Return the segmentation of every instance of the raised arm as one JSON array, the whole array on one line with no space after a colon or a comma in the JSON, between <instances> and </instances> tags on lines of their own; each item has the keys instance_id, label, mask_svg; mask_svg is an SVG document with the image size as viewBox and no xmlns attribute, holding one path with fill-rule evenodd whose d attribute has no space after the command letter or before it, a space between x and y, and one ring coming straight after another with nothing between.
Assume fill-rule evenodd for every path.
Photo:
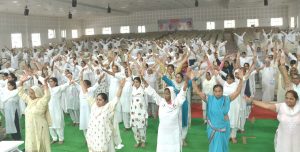
<instances>
[{"instance_id":1,"label":"raised arm","mask_svg":"<svg viewBox=\"0 0 300 152\"><path fill-rule=\"evenodd\" d=\"M240 95L243 83L243 78L242 80L243 75L242 77L242 72L240 69L239 75L239 79L240 79L237 89L234 91L236 92L234 92L229 96L230 100L231 101L232 101L237 97Z\"/></svg>"},{"instance_id":2,"label":"raised arm","mask_svg":"<svg viewBox=\"0 0 300 152\"><path fill-rule=\"evenodd\" d=\"M182 105L186 100L186 94L188 93L186 93L188 85L189 80L190 79L186 76L184 85L177 96L176 97L174 103L176 105Z\"/></svg>"},{"instance_id":3,"label":"raised arm","mask_svg":"<svg viewBox=\"0 0 300 152\"><path fill-rule=\"evenodd\" d=\"M282 57L279 61L278 67L280 72L282 75L285 83L283 84L285 84L285 88L286 90L290 90L292 88L291 81L289 78L287 70L285 66L285 64L284 57Z\"/></svg>"},{"instance_id":4,"label":"raised arm","mask_svg":"<svg viewBox=\"0 0 300 152\"><path fill-rule=\"evenodd\" d=\"M123 88L125 84L125 79L123 79L119 81L120 84L118 90L116 94L116 97L112 100L114 101L109 101L109 107L111 108L109 108L111 112L111 114L110 112L111 116L113 116L115 109L116 105L119 101L122 93Z\"/></svg>"},{"instance_id":5,"label":"raised arm","mask_svg":"<svg viewBox=\"0 0 300 152\"><path fill-rule=\"evenodd\" d=\"M195 75L194 72L191 72L190 77L191 81L192 79L192 84L193 88L198 96L204 101L206 102L207 101L207 97L206 94L201 91L197 84L195 79Z\"/></svg>"},{"instance_id":6,"label":"raised arm","mask_svg":"<svg viewBox=\"0 0 300 152\"><path fill-rule=\"evenodd\" d=\"M18 93L20 98L26 103L28 103L29 100L30 102L30 98L25 92L25 90L23 86L24 82L25 82L31 78L29 76L25 74L26 75L23 75L20 79L19 87L18 90L19 92Z\"/></svg>"},{"instance_id":7,"label":"raised arm","mask_svg":"<svg viewBox=\"0 0 300 152\"><path fill-rule=\"evenodd\" d=\"M276 112L276 105L274 103L270 103L263 101L254 100L253 98L246 98L246 101L251 103L252 104L256 105L257 106L271 111Z\"/></svg>"},{"instance_id":8,"label":"raised arm","mask_svg":"<svg viewBox=\"0 0 300 152\"><path fill-rule=\"evenodd\" d=\"M83 78L83 73L84 69L82 69L80 73L80 77L79 75L80 79L80 85L83 92L83 93L87 93L88 92L88 88L85 86Z\"/></svg>"},{"instance_id":9,"label":"raised arm","mask_svg":"<svg viewBox=\"0 0 300 152\"><path fill-rule=\"evenodd\" d=\"M115 76L115 73L112 72L105 69L102 69L102 70L110 75Z\"/></svg>"},{"instance_id":10,"label":"raised arm","mask_svg":"<svg viewBox=\"0 0 300 152\"><path fill-rule=\"evenodd\" d=\"M45 78L44 81L43 87L44 93L43 97L41 99L43 105L46 106L47 106L49 101L50 101L50 97L51 97L48 85L48 83L47 83L49 79L49 76Z\"/></svg>"},{"instance_id":11,"label":"raised arm","mask_svg":"<svg viewBox=\"0 0 300 152\"><path fill-rule=\"evenodd\" d=\"M241 37L245 37L243 36L247 33L245 32L241 35Z\"/></svg>"}]
</instances>

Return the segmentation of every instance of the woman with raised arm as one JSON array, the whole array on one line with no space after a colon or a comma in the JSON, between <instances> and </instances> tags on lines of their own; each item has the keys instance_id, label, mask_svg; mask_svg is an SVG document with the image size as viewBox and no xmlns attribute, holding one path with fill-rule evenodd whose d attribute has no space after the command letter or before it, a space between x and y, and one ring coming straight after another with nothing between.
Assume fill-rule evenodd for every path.
<instances>
[{"instance_id":1,"label":"woman with raised arm","mask_svg":"<svg viewBox=\"0 0 300 152\"><path fill-rule=\"evenodd\" d=\"M299 97L296 91L292 90L290 90L286 92L285 97L285 102L279 103L269 103L255 100L252 98L247 98L248 102L249 102L257 106L277 113L277 118L279 122L279 125L275 135L274 145L275 149L275 152L299 152L300 150L300 131L299 133L300 127L300 108Z\"/></svg>"},{"instance_id":2,"label":"woman with raised arm","mask_svg":"<svg viewBox=\"0 0 300 152\"><path fill-rule=\"evenodd\" d=\"M109 101L113 100L116 94L117 88L119 88L119 80L125 78L125 74L121 71L123 70L121 66L119 66L113 62L112 67L112 71L107 70L105 69L101 69L108 74L109 74L109 82L110 80L109 87L109 92L108 97ZM114 116L114 125L115 131L113 136L114 138L114 144L116 145L116 149L120 149L124 146L122 143L122 141L119 129L119 122L123 121L122 120L121 105L119 102L115 108L116 112Z\"/></svg>"},{"instance_id":3,"label":"woman with raised arm","mask_svg":"<svg viewBox=\"0 0 300 152\"><path fill-rule=\"evenodd\" d=\"M191 104L190 100L188 99L188 95L190 92L192 85L192 81L189 81L188 86L188 88L186 102L185 101L182 105L181 113L180 117L182 118L182 124L181 128L182 132L182 136L183 146L187 146L186 139L186 138L188 131L188 123L190 115L189 111L191 106L190 104ZM168 87L173 87L174 90L176 94L176 96L184 85L184 77L182 73L177 73L175 76L175 81L173 80L171 80L164 75L162 78L162 80L166 83Z\"/></svg>"},{"instance_id":4,"label":"woman with raised arm","mask_svg":"<svg viewBox=\"0 0 300 152\"><path fill-rule=\"evenodd\" d=\"M58 144L63 144L64 142L64 115L62 107L63 102L62 97L63 94L66 89L71 83L72 82L66 83L64 84L59 86L58 83L58 79L55 77L51 77L48 82L51 98L48 104L48 106L52 122L51 126L49 126L50 134L52 138L52 140L51 144L58 142Z\"/></svg>"},{"instance_id":5,"label":"woman with raised arm","mask_svg":"<svg viewBox=\"0 0 300 152\"><path fill-rule=\"evenodd\" d=\"M115 152L113 136L114 129L113 125L113 121L115 110L116 104L119 102L123 87L124 87L125 81L124 79L120 81L120 83L119 88L114 99L110 101L108 101L108 97L105 93L101 93L97 95L96 100L92 105L91 108L91 113L87 131L87 135L86 138L88 145L89 152Z\"/></svg>"},{"instance_id":6,"label":"woman with raised arm","mask_svg":"<svg viewBox=\"0 0 300 152\"><path fill-rule=\"evenodd\" d=\"M11 134L13 140L21 140L21 135L19 122L20 114L21 116L19 109L19 99L17 87L15 81L11 80L7 82L7 88L1 88L0 86L0 96L1 94L0 103L0 110L5 118L5 128L6 134Z\"/></svg>"},{"instance_id":7,"label":"woman with raised arm","mask_svg":"<svg viewBox=\"0 0 300 152\"><path fill-rule=\"evenodd\" d=\"M164 89L164 96L163 98L159 95L157 93L154 89L150 87L146 81L142 78L143 82L146 88L145 87L145 92L149 95L153 97L159 107L159 122L157 142L157 147L156 152L181 152L182 150L181 124L181 121L179 115L180 115L181 107L184 102L186 99L186 94L188 83L188 78L186 78L184 85L177 96L176 95L174 90L173 87L168 87Z\"/></svg>"},{"instance_id":8,"label":"woman with raised arm","mask_svg":"<svg viewBox=\"0 0 300 152\"><path fill-rule=\"evenodd\" d=\"M43 85L43 89L38 86L32 86L29 91L28 95L25 93L23 85L25 81L27 81L30 77L27 75L23 75L20 80L19 95L22 100L27 103L27 106L25 110L25 151L32 152L37 151L42 152L50 152L51 150L50 145L49 126L51 126L50 121L51 123L50 116L48 110L48 103L50 100L50 94L49 89L47 84L48 78L49 77L45 78Z\"/></svg>"},{"instance_id":9,"label":"woman with raised arm","mask_svg":"<svg viewBox=\"0 0 300 152\"><path fill-rule=\"evenodd\" d=\"M82 130L83 130L84 136L86 136L88 125L89 120L90 116L90 106L88 102L88 100L90 97L94 97L95 91L99 85L97 82L94 86L91 86L91 82L88 80L83 80L83 73L85 69L81 69L83 70L80 73L80 84L81 88L79 96L80 100L80 110L79 125L79 129Z\"/></svg>"},{"instance_id":10,"label":"woman with raised arm","mask_svg":"<svg viewBox=\"0 0 300 152\"><path fill-rule=\"evenodd\" d=\"M212 95L208 95L202 92L197 85L194 78L194 74L192 72L191 77L192 81L193 79L193 87L195 90L196 94L200 96L200 97L207 105L206 109L207 115L207 130L209 142L209 152L228 152L229 150L228 143L229 145L230 131L230 124L228 114L230 107L230 102L235 100L234 99L239 96L240 93L242 88L243 81L244 80L240 79L238 86L235 91L231 94L227 96L223 96L223 86L218 84L213 87L213 93Z\"/></svg>"}]
</instances>

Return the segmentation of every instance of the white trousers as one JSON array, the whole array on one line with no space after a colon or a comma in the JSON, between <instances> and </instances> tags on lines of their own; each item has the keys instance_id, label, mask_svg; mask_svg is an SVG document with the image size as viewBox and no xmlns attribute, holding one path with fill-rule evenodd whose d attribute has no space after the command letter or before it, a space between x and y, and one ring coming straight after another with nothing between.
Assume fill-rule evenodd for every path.
<instances>
[{"instance_id":1,"label":"white trousers","mask_svg":"<svg viewBox=\"0 0 300 152\"><path fill-rule=\"evenodd\" d=\"M231 133L230 137L232 138L236 138L237 132L238 129L236 128L231 128Z\"/></svg>"},{"instance_id":2,"label":"white trousers","mask_svg":"<svg viewBox=\"0 0 300 152\"><path fill-rule=\"evenodd\" d=\"M86 139L87 130L88 129L85 129L83 130L84 136Z\"/></svg>"},{"instance_id":3,"label":"white trousers","mask_svg":"<svg viewBox=\"0 0 300 152\"><path fill-rule=\"evenodd\" d=\"M79 123L79 110L74 110L68 109L68 113L70 114L71 119L73 122L74 123Z\"/></svg>"},{"instance_id":4,"label":"white trousers","mask_svg":"<svg viewBox=\"0 0 300 152\"><path fill-rule=\"evenodd\" d=\"M113 139L115 146L116 146L122 143L122 140L120 135L119 126L119 122L117 117L116 116L115 114L114 118L113 127L114 129L112 135L113 133Z\"/></svg>"},{"instance_id":5,"label":"white trousers","mask_svg":"<svg viewBox=\"0 0 300 152\"><path fill-rule=\"evenodd\" d=\"M124 112L122 113L123 121L124 125L126 129L130 128L130 113L128 112Z\"/></svg>"},{"instance_id":6,"label":"white trousers","mask_svg":"<svg viewBox=\"0 0 300 152\"><path fill-rule=\"evenodd\" d=\"M158 116L158 105L157 107L156 103L148 103L148 114L151 115L155 118L159 117Z\"/></svg>"},{"instance_id":7,"label":"white trousers","mask_svg":"<svg viewBox=\"0 0 300 152\"><path fill-rule=\"evenodd\" d=\"M114 117L116 117L119 124L120 123L122 122L122 112L118 111L115 111L115 113Z\"/></svg>"},{"instance_id":8,"label":"white trousers","mask_svg":"<svg viewBox=\"0 0 300 152\"><path fill-rule=\"evenodd\" d=\"M182 130L182 140L185 140L188 132L188 126L184 127L183 126L181 132Z\"/></svg>"},{"instance_id":9,"label":"white trousers","mask_svg":"<svg viewBox=\"0 0 300 152\"><path fill-rule=\"evenodd\" d=\"M132 127L132 128L134 135L134 137L137 143L145 143L146 141L146 126L142 128Z\"/></svg>"},{"instance_id":10,"label":"white trousers","mask_svg":"<svg viewBox=\"0 0 300 152\"><path fill-rule=\"evenodd\" d=\"M50 134L51 136L53 141L58 141L56 140L63 141L64 141L64 129L62 128L49 128Z\"/></svg>"}]
</instances>

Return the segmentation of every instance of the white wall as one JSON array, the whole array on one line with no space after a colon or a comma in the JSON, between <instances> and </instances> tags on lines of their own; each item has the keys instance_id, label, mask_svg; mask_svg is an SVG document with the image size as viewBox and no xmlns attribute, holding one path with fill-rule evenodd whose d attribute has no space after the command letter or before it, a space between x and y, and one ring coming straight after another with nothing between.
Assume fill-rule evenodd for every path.
<instances>
[{"instance_id":1,"label":"white wall","mask_svg":"<svg viewBox=\"0 0 300 152\"><path fill-rule=\"evenodd\" d=\"M22 39L23 47L30 47L31 45L31 33L40 33L41 37L41 44L44 44L52 42L57 42L61 40L61 34L60 30L66 29L67 31L67 38L71 38L71 29L78 29L79 33L79 37L81 35L82 23L81 21L77 20L70 20L66 18L49 17L27 16L11 14L5 14L1 13L0 16L0 47L6 46L10 48L12 47L11 44L11 33L22 33ZM49 40L48 37L48 29L55 29L56 33L56 38L54 39Z\"/></svg>"},{"instance_id":2,"label":"white wall","mask_svg":"<svg viewBox=\"0 0 300 152\"><path fill-rule=\"evenodd\" d=\"M216 29L224 29L224 20L232 19L236 20L236 27L247 27L247 19L259 18L259 26L270 26L270 18L275 17L284 17L284 24L282 28L288 27L288 6L275 6L273 7L269 6L267 7L245 8L232 8L228 9L224 8L200 8L181 9L171 10L149 11L139 12L133 13L127 16L118 16L98 17L90 18L85 21L83 28L95 28L95 34L102 34L102 27L111 26L112 28L112 33L120 33L120 26L129 25L131 33L137 32L137 25L146 25L146 31L149 32L154 31L158 31L158 26L157 21L160 19L188 18L193 18L193 23L194 29L201 30L205 30L207 21L216 21Z\"/></svg>"},{"instance_id":3,"label":"white wall","mask_svg":"<svg viewBox=\"0 0 300 152\"><path fill-rule=\"evenodd\" d=\"M295 18L295 23L297 28L299 28L299 23L297 23L297 15L299 19L300 15L300 3L298 2L293 2L295 3L291 3L288 7L288 23L290 26L290 18L293 17Z\"/></svg>"}]
</instances>

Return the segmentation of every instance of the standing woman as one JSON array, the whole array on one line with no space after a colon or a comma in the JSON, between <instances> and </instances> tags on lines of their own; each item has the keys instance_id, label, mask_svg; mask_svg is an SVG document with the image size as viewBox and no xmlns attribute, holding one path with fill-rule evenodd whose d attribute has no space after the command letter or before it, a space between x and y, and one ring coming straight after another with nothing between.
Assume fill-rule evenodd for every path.
<instances>
[{"instance_id":1,"label":"standing woman","mask_svg":"<svg viewBox=\"0 0 300 152\"><path fill-rule=\"evenodd\" d=\"M124 84L125 80L122 80L119 86L119 88L114 99L110 101L108 101L108 97L105 93L101 93L97 95L96 100L97 101L92 104L91 111L90 120L88 126L86 139L87 141L89 152L115 152L113 136L114 129L113 126L113 120L115 109L117 102L119 102L122 91Z\"/></svg>"},{"instance_id":2,"label":"standing woman","mask_svg":"<svg viewBox=\"0 0 300 152\"><path fill-rule=\"evenodd\" d=\"M79 96L80 100L80 110L79 125L79 129L82 130L83 130L84 136L86 136L88 125L89 120L90 116L90 104L89 106L88 100L90 97L94 97L95 92L99 84L97 83L93 86L91 86L91 82L88 80L84 80L83 77L83 73L85 69L82 69L81 73L80 71L80 84L81 88Z\"/></svg>"},{"instance_id":3,"label":"standing woman","mask_svg":"<svg viewBox=\"0 0 300 152\"><path fill-rule=\"evenodd\" d=\"M21 135L19 123L19 115L20 117L19 108L19 99L17 87L15 81L12 80L7 82L7 89L5 88L0 88L1 93L0 104L0 109L3 114L5 118L5 128L6 134L11 134L13 140L21 140Z\"/></svg>"},{"instance_id":4,"label":"standing woman","mask_svg":"<svg viewBox=\"0 0 300 152\"><path fill-rule=\"evenodd\" d=\"M119 83L118 83L121 79L125 78L125 76L123 72L121 72L121 66L116 65L118 64L113 63L112 66L112 71L109 71L105 69L101 69L108 74L109 74L109 82L110 80L109 87L109 92L108 97L109 95L109 101L113 100L115 97L118 86L119 88ZM114 143L116 147L116 149L120 149L124 146L122 143L122 141L119 129L119 122L121 122L122 118L121 108L121 104L119 103L117 103L116 108L115 107L116 112L114 116L114 130L115 128L114 135Z\"/></svg>"},{"instance_id":5,"label":"standing woman","mask_svg":"<svg viewBox=\"0 0 300 152\"><path fill-rule=\"evenodd\" d=\"M228 113L229 118L230 122L231 134L231 139L234 144L238 142L237 141L236 136L239 125L240 107L241 107L240 102L240 96L236 97L238 98L234 98L230 104L230 109ZM224 96L228 96L235 92L237 90L239 82L237 78L236 80L235 77L233 74L228 74L226 77L226 81L225 81L219 76L217 76L217 80L219 81L223 88L222 91L224 90L223 94Z\"/></svg>"},{"instance_id":6,"label":"standing woman","mask_svg":"<svg viewBox=\"0 0 300 152\"><path fill-rule=\"evenodd\" d=\"M285 97L285 102L279 103L273 104L275 103L268 103L260 101L254 100L252 99L254 98L248 98L248 101L257 106L277 113L277 118L279 122L279 125L275 135L274 145L275 149L275 152L299 152L300 150L300 131L299 133L300 127L300 108L299 97L296 91L292 90L290 90L286 92Z\"/></svg>"},{"instance_id":7,"label":"standing woman","mask_svg":"<svg viewBox=\"0 0 300 152\"><path fill-rule=\"evenodd\" d=\"M130 125L132 128L137 145L136 143L134 146L136 148L140 146L145 148L146 136L147 123L148 115L147 108L146 95L144 91L144 89L141 85L141 78L139 77L135 77L134 80L134 84L132 90L132 98L130 110Z\"/></svg>"},{"instance_id":8,"label":"standing woman","mask_svg":"<svg viewBox=\"0 0 300 152\"><path fill-rule=\"evenodd\" d=\"M125 83L123 89L122 94L120 98L120 101L122 112L123 123L126 131L129 131L131 127L130 126L130 107L132 100L132 87L133 81L131 75L131 71L129 67L125 71L125 76L126 74Z\"/></svg>"},{"instance_id":9,"label":"standing woman","mask_svg":"<svg viewBox=\"0 0 300 152\"><path fill-rule=\"evenodd\" d=\"M202 100L206 102L207 106L206 108L207 114L207 130L209 142L209 152L228 152L229 150L228 143L229 145L230 131L230 124L228 114L230 107L230 102L235 100L234 99L239 96L240 93L242 88L243 81L244 80L240 79L238 86L234 92L227 96L223 95L223 86L218 84L213 87L213 95L206 95L205 93L201 92L195 81L194 76L195 75L191 74L191 78L193 81L193 87Z\"/></svg>"},{"instance_id":10,"label":"standing woman","mask_svg":"<svg viewBox=\"0 0 300 152\"><path fill-rule=\"evenodd\" d=\"M66 83L62 85L58 86L58 82L57 78L53 77L52 76L49 80L49 84L50 88L49 88L51 96L48 106L51 118L51 123L52 121L49 131L50 129L50 134L52 138L52 140L51 144L55 143L59 140L59 144L63 144L64 140L64 115L62 106L63 102L62 97L62 93L69 85L69 83Z\"/></svg>"},{"instance_id":11,"label":"standing woman","mask_svg":"<svg viewBox=\"0 0 300 152\"><path fill-rule=\"evenodd\" d=\"M159 122L157 142L157 147L156 152L181 152L182 150L181 124L181 120L179 116L181 111L182 104L185 102L186 98L186 92L188 83L188 79L186 79L184 85L177 96L176 95L174 90L173 87L168 87L164 89L164 98L163 98L159 95L157 93L154 89L150 87L146 81L142 78L144 84L146 88L145 91L147 94L153 97L159 107Z\"/></svg>"},{"instance_id":12,"label":"standing woman","mask_svg":"<svg viewBox=\"0 0 300 152\"><path fill-rule=\"evenodd\" d=\"M202 80L202 89L205 94L209 95L213 95L213 88L217 83L216 79L214 75L212 76L211 77L211 72L206 72L205 78L203 79ZM205 103L202 99L202 104L203 116L204 122L206 125L207 121L206 108L206 101Z\"/></svg>"},{"instance_id":13,"label":"standing woman","mask_svg":"<svg viewBox=\"0 0 300 152\"><path fill-rule=\"evenodd\" d=\"M30 77L27 75L23 75L20 80L19 95L22 100L27 103L27 106L25 110L25 151L32 152L37 151L42 152L51 152L50 143L49 130L49 126L51 126L50 122L50 118L48 110L48 103L50 100L50 94L49 89L47 84L48 78L45 78L44 82L43 89L38 86L32 86L29 91L29 95L25 94L23 83L29 79Z\"/></svg>"},{"instance_id":14,"label":"standing woman","mask_svg":"<svg viewBox=\"0 0 300 152\"><path fill-rule=\"evenodd\" d=\"M73 126L78 125L79 123L79 115L80 115L79 111L79 107L80 103L79 98L80 88L78 84L76 83L72 83L65 89L64 93L63 93L65 97L64 98L65 106L64 110L68 113L70 114L71 119L73 122ZM69 83L73 81L73 74L68 70L65 71L65 72L67 80Z\"/></svg>"},{"instance_id":15,"label":"standing woman","mask_svg":"<svg viewBox=\"0 0 300 152\"><path fill-rule=\"evenodd\" d=\"M190 102L187 97L186 100L182 105L180 117L182 120L181 119L182 124L181 126L182 136L183 146L187 146L186 139L186 138L188 131L188 121L189 113L188 113L190 105ZM162 77L162 79L167 85L168 86L173 87L173 88L177 96L178 94L183 86L184 86L184 78L182 73L177 73L175 76L175 81L170 80L170 79L165 76ZM193 82L189 81L188 86L188 88L191 88Z\"/></svg>"}]
</instances>

